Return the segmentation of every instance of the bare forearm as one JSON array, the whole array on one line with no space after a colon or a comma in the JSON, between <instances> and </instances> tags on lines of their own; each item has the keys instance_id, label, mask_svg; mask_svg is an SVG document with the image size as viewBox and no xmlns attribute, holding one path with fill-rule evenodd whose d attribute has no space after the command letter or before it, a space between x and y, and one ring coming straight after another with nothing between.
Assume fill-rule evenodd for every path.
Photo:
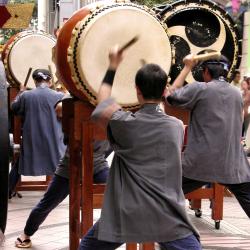
<instances>
[{"instance_id":1,"label":"bare forearm","mask_svg":"<svg viewBox=\"0 0 250 250\"><path fill-rule=\"evenodd\" d=\"M178 76L175 80L173 84L170 88L170 92L173 92L174 90L182 87L185 81L185 80L190 72L191 72L192 68L196 65L197 61L194 57L194 55L192 54L188 54L183 60L185 66L184 67Z\"/></svg>"},{"instance_id":2,"label":"bare forearm","mask_svg":"<svg viewBox=\"0 0 250 250\"><path fill-rule=\"evenodd\" d=\"M102 102L107 99L110 98L115 75L117 69L123 57L122 53L119 52L119 48L117 44L115 47L110 50L109 57L110 63L103 80L99 90L97 98L98 102L98 103Z\"/></svg>"},{"instance_id":3,"label":"bare forearm","mask_svg":"<svg viewBox=\"0 0 250 250\"><path fill-rule=\"evenodd\" d=\"M172 85L171 87L170 85L170 91L174 91L174 90L182 87L184 83L186 78L191 71L191 67L187 66L184 66L184 67L178 76L175 80L173 84Z\"/></svg>"},{"instance_id":4,"label":"bare forearm","mask_svg":"<svg viewBox=\"0 0 250 250\"><path fill-rule=\"evenodd\" d=\"M102 102L107 99L110 98L112 89L112 86L108 85L110 84L102 83L99 90L97 100L98 98L98 103Z\"/></svg>"},{"instance_id":5,"label":"bare forearm","mask_svg":"<svg viewBox=\"0 0 250 250\"><path fill-rule=\"evenodd\" d=\"M61 102L57 104L55 108L55 112L56 112L58 118L62 118L62 102Z\"/></svg>"}]
</instances>

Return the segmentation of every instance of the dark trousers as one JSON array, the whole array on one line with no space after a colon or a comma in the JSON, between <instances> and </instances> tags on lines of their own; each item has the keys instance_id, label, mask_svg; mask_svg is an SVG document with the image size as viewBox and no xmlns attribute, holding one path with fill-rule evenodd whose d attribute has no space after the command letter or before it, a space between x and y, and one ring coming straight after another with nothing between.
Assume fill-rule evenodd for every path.
<instances>
[{"instance_id":1,"label":"dark trousers","mask_svg":"<svg viewBox=\"0 0 250 250\"><path fill-rule=\"evenodd\" d=\"M112 250L116 249L122 245L123 243L110 242L98 240L98 239L94 237L94 233L96 226L98 222L88 231L88 232L85 237L81 240L80 245L78 250ZM159 243L162 249L167 250L200 250L202 249L200 244L196 237L192 234L192 235L186 237L182 239L179 239L174 241L162 243Z\"/></svg>"},{"instance_id":2,"label":"dark trousers","mask_svg":"<svg viewBox=\"0 0 250 250\"><path fill-rule=\"evenodd\" d=\"M10 173L9 174L9 197L11 197L11 195L15 190L15 188L18 182L21 177L21 176L18 172L19 160L19 156L16 160L16 161L13 162Z\"/></svg>"},{"instance_id":3,"label":"dark trousers","mask_svg":"<svg viewBox=\"0 0 250 250\"><path fill-rule=\"evenodd\" d=\"M29 236L31 236L37 231L39 227L47 217L50 212L55 208L66 198L69 193L69 180L66 178L62 177L58 175L54 175L52 180L44 196L35 207L31 212L26 222L26 225L24 229L24 233ZM105 183L107 179L109 171L108 167L94 175L94 183Z\"/></svg>"},{"instance_id":4,"label":"dark trousers","mask_svg":"<svg viewBox=\"0 0 250 250\"><path fill-rule=\"evenodd\" d=\"M223 185L227 187L235 196L241 206L249 218L250 218L250 182L246 182L248 183L233 184L229 184L221 183ZM205 185L209 184L210 183L195 180L184 177L183 178L182 188L184 193L185 194L186 194L199 188Z\"/></svg>"}]
</instances>

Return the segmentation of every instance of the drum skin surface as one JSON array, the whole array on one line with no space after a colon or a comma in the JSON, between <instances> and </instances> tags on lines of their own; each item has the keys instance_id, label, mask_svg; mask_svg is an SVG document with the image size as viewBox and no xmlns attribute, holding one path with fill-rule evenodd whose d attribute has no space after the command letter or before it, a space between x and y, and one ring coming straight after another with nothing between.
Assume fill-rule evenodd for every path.
<instances>
[{"instance_id":1,"label":"drum skin surface","mask_svg":"<svg viewBox=\"0 0 250 250\"><path fill-rule=\"evenodd\" d=\"M167 4L160 5L153 8L159 19L167 25L174 56L173 63L170 74L172 81L177 77L184 65L182 61L185 56L190 53L197 54L201 54L207 51L220 51L222 55L226 56L231 63L228 75L229 82L232 77L235 70L239 67L241 59L241 41L237 27L228 13L214 2L207 0L200 1L192 0L180 0L178 1L173 1ZM192 73L187 78L188 83L195 81L202 81L201 70L199 67L195 67Z\"/></svg>"},{"instance_id":2,"label":"drum skin surface","mask_svg":"<svg viewBox=\"0 0 250 250\"><path fill-rule=\"evenodd\" d=\"M101 83L109 64L108 55L110 48L117 44L121 46L125 44L135 36L139 37L138 41L132 46L126 50L124 58L117 70L112 91L112 95L125 109L133 109L138 107L138 103L135 88L135 75L138 69L142 67L144 63L154 63L158 64L168 73L171 67L172 57L171 47L166 29L152 13L143 7L129 3L109 3L97 8L93 8L89 10L88 6L80 10L70 19L65 24L61 30L58 39L55 56L58 77L70 91L74 95L81 99L88 99L93 105L97 104L96 96ZM72 34L70 37L70 30Z\"/></svg>"},{"instance_id":3,"label":"drum skin surface","mask_svg":"<svg viewBox=\"0 0 250 250\"><path fill-rule=\"evenodd\" d=\"M55 45L56 41L52 36L44 32L38 31L24 31L19 33L18 33L9 39L4 48L2 55L3 60L6 71L6 75L9 82L11 86L17 87L24 83L30 67L33 71L39 68L49 69L49 65L52 70L52 74L55 75L55 66L52 60L52 49ZM28 81L27 88L35 88L34 80L30 77Z\"/></svg>"}]
</instances>

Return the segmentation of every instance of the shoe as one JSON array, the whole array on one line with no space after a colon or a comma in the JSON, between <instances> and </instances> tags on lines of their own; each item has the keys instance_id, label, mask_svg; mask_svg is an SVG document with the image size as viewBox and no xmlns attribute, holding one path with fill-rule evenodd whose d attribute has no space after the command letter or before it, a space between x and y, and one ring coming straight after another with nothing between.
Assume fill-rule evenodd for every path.
<instances>
[{"instance_id":1,"label":"shoe","mask_svg":"<svg viewBox=\"0 0 250 250\"><path fill-rule=\"evenodd\" d=\"M30 239L28 239L22 240L18 237L16 241L15 242L15 246L18 248L30 248L32 247L32 243Z\"/></svg>"}]
</instances>

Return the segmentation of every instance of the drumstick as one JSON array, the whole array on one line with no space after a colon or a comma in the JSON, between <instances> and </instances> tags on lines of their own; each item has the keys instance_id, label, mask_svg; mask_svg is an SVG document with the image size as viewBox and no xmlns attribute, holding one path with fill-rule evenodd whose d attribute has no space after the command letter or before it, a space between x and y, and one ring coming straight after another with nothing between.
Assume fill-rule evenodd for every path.
<instances>
[{"instance_id":1,"label":"drumstick","mask_svg":"<svg viewBox=\"0 0 250 250\"><path fill-rule=\"evenodd\" d=\"M30 75L32 71L32 68L30 67L27 74L24 84L24 87L26 87L28 83Z\"/></svg>"},{"instance_id":2,"label":"drumstick","mask_svg":"<svg viewBox=\"0 0 250 250\"><path fill-rule=\"evenodd\" d=\"M136 42L138 41L139 37L138 35L134 37L130 40L118 50L118 53L121 53L126 49L131 46Z\"/></svg>"},{"instance_id":3,"label":"drumstick","mask_svg":"<svg viewBox=\"0 0 250 250\"><path fill-rule=\"evenodd\" d=\"M211 59L219 59L219 58L221 55L221 53L217 51L213 52L211 52L203 54L197 55L196 55L192 58L195 60L201 61L205 61Z\"/></svg>"},{"instance_id":4,"label":"drumstick","mask_svg":"<svg viewBox=\"0 0 250 250\"><path fill-rule=\"evenodd\" d=\"M53 89L55 89L55 84L54 77L52 73L52 70L51 65L48 65L49 73L50 71L52 84Z\"/></svg>"},{"instance_id":5,"label":"drumstick","mask_svg":"<svg viewBox=\"0 0 250 250\"><path fill-rule=\"evenodd\" d=\"M143 67L145 64L147 64L147 63L145 59L140 59L140 62Z\"/></svg>"}]
</instances>

